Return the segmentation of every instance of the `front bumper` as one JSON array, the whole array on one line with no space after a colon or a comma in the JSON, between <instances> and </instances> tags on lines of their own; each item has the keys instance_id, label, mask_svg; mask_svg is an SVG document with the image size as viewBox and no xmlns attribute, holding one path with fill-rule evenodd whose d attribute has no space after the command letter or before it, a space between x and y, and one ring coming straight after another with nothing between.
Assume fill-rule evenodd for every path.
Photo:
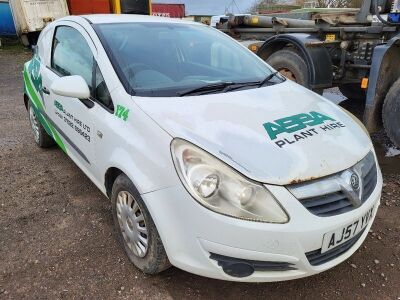
<instances>
[{"instance_id":1,"label":"front bumper","mask_svg":"<svg viewBox=\"0 0 400 300\"><path fill-rule=\"evenodd\" d=\"M205 208L196 202L181 185L145 194L142 196L152 216L158 230L171 264L179 268L192 273L208 277L225 280L251 282L268 282L295 279L316 274L331 268L347 259L358 249L365 239L372 224L379 206L382 186L382 175L378 170L378 179L376 187L369 198L361 207L346 213L331 217L318 217L309 212L286 188L279 186L267 186L290 215L290 221L285 224L272 224L247 221L224 216L213 212ZM372 219L364 230L343 253L321 265L313 266L307 258L306 253L311 253L321 248L324 234L342 227L350 223L366 213L372 207L374 207ZM248 276L242 277L229 276L223 269L224 262L218 261L221 257L225 259L243 260L252 262L271 263L277 262L286 263L291 268L260 269Z\"/></svg>"}]
</instances>

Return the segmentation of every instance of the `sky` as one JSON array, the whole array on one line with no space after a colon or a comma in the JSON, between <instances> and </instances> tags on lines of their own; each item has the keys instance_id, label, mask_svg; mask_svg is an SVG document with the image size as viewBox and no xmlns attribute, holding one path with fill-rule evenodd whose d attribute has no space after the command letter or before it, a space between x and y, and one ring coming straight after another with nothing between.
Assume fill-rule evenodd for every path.
<instances>
[{"instance_id":1,"label":"sky","mask_svg":"<svg viewBox=\"0 0 400 300\"><path fill-rule=\"evenodd\" d=\"M256 0L234 0L236 1L228 0L152 0L153 3L181 3L185 4L186 14L189 15L197 14L198 15L213 15L224 14L225 10L225 7L229 6L230 8L229 12L236 13L242 13L246 12L249 8ZM237 6L233 3L236 2Z\"/></svg>"}]
</instances>

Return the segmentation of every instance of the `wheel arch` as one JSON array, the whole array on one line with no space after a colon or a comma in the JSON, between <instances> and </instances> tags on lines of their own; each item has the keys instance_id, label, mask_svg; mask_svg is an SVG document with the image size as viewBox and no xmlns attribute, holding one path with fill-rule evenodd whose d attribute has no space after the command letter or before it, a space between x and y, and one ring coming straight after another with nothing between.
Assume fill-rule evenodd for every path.
<instances>
[{"instance_id":1,"label":"wheel arch","mask_svg":"<svg viewBox=\"0 0 400 300\"><path fill-rule=\"evenodd\" d=\"M317 46L322 42L314 36L307 34L293 34L286 34L276 35L266 40L257 52L257 55L261 57L264 61L275 52L287 47L294 47L298 53L302 56L307 64L310 88L315 89L331 87L333 75L331 58L327 49L321 46Z\"/></svg>"},{"instance_id":2,"label":"wheel arch","mask_svg":"<svg viewBox=\"0 0 400 300\"><path fill-rule=\"evenodd\" d=\"M364 123L369 132L373 133L379 130L382 126L382 110L384 101L387 93L391 87L400 77L400 68L395 67L393 64L394 61L400 61L400 35L393 38L386 44L375 47L373 55L371 67L367 92L365 112L364 113Z\"/></svg>"},{"instance_id":3,"label":"wheel arch","mask_svg":"<svg viewBox=\"0 0 400 300\"><path fill-rule=\"evenodd\" d=\"M127 176L122 170L116 167L109 167L105 173L104 178L104 185L107 197L111 197L112 188L114 183L116 179L119 175L123 174Z\"/></svg>"},{"instance_id":4,"label":"wheel arch","mask_svg":"<svg viewBox=\"0 0 400 300\"><path fill-rule=\"evenodd\" d=\"M27 94L25 92L23 96L24 103L26 110L28 110L28 106L29 98Z\"/></svg>"}]
</instances>

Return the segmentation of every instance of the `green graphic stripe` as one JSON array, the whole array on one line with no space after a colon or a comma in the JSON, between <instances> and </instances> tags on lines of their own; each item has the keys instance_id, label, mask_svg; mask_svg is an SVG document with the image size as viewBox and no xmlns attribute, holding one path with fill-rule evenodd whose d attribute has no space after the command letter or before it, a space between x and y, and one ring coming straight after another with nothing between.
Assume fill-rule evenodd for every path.
<instances>
[{"instance_id":1,"label":"green graphic stripe","mask_svg":"<svg viewBox=\"0 0 400 300\"><path fill-rule=\"evenodd\" d=\"M31 80L25 66L23 76L24 76L25 86L28 95L35 107L39 112L39 120L49 134L51 134L56 142L62 150L66 153L67 153L66 148L60 137L54 127L50 124L49 123L39 111L43 111L43 105L38 96L35 89L33 88Z\"/></svg>"},{"instance_id":2,"label":"green graphic stripe","mask_svg":"<svg viewBox=\"0 0 400 300\"><path fill-rule=\"evenodd\" d=\"M32 97L30 97L33 103L36 107L38 109L39 109L43 110L43 106L39 98L36 94L36 92L32 86L32 84L31 82L27 71L25 67L24 74L24 78L26 89L31 96Z\"/></svg>"},{"instance_id":3,"label":"green graphic stripe","mask_svg":"<svg viewBox=\"0 0 400 300\"><path fill-rule=\"evenodd\" d=\"M50 136L53 136L53 134L51 130L47 121L41 112L33 105L32 107L33 107L35 114L46 131Z\"/></svg>"},{"instance_id":4,"label":"green graphic stripe","mask_svg":"<svg viewBox=\"0 0 400 300\"><path fill-rule=\"evenodd\" d=\"M47 121L43 115L41 113L38 107L42 106L42 103L38 102L40 103L34 102L35 97L30 96L32 95L35 95L33 87L29 85L28 76L26 71L24 70L24 77L26 83L28 83L24 85L24 90L25 94L29 95L29 97L34 103L33 108L35 112L35 113L43 127L44 127L47 133L51 136L53 136L53 132L51 130ZM29 88L29 92L28 90Z\"/></svg>"}]
</instances>

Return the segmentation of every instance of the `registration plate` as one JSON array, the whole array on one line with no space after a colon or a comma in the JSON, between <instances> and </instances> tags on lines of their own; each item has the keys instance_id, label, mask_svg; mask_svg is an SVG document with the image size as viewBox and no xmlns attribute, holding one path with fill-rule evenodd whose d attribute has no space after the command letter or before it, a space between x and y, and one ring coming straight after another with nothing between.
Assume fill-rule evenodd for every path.
<instances>
[{"instance_id":1,"label":"registration plate","mask_svg":"<svg viewBox=\"0 0 400 300\"><path fill-rule=\"evenodd\" d=\"M334 34L327 34L325 40L327 42L332 42L336 40L336 35Z\"/></svg>"},{"instance_id":2,"label":"registration plate","mask_svg":"<svg viewBox=\"0 0 400 300\"><path fill-rule=\"evenodd\" d=\"M372 219L374 209L374 205L362 216L358 219L337 230L324 234L321 252L322 253L326 252L344 243L352 238L362 231L369 223Z\"/></svg>"}]
</instances>

